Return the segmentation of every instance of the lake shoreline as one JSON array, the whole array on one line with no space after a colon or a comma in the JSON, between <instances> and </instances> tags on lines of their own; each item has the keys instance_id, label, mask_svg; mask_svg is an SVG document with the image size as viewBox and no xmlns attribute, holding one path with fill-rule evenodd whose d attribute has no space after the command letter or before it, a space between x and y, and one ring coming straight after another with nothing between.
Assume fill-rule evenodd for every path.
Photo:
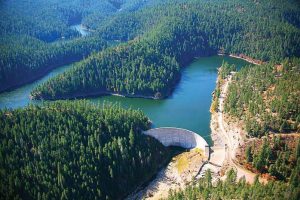
<instances>
[{"instance_id":1,"label":"lake shoreline","mask_svg":"<svg viewBox=\"0 0 300 200\"><path fill-rule=\"evenodd\" d=\"M35 72L29 72L31 73L30 75L31 77L25 80L20 81L20 83L14 84L10 84L9 86L2 88L0 88L0 94L5 92L9 92L32 83L41 79L47 75L52 71L59 68L69 65L73 65L78 62L79 62L84 58L80 56L79 57L73 58L63 59L68 61L63 61L55 64L51 64L45 65L42 69L38 70Z\"/></svg>"},{"instance_id":2,"label":"lake shoreline","mask_svg":"<svg viewBox=\"0 0 300 200\"><path fill-rule=\"evenodd\" d=\"M237 153L243 145L247 140L247 132L243 128L243 122L233 120L231 116L224 112L224 105L225 99L228 93L228 88L232 81L232 79L235 74L232 71L229 76L222 80L218 75L217 82L217 88L219 85L220 91L220 95L218 99L218 107L216 111L211 112L211 120L210 124L211 130L211 137L213 141L213 149L218 149L223 148L224 153L219 151L215 156L213 151L212 157L215 157L214 162L221 161L219 164L221 166L216 172L217 176L215 178L226 179L226 172L230 169L234 169L237 173L237 180L245 176L245 181L251 184L254 183L257 174L254 173L246 169L237 162ZM265 178L259 177L259 182L266 182Z\"/></svg>"},{"instance_id":3,"label":"lake shoreline","mask_svg":"<svg viewBox=\"0 0 300 200\"><path fill-rule=\"evenodd\" d=\"M131 98L138 98L149 99L158 100L162 98L155 98L154 96L140 95L132 95L128 94L116 93L101 91L97 91L95 92L90 92L83 94L78 94L62 96L59 96L55 98L47 98L37 97L30 95L30 99L35 100L46 100L50 101L61 100L66 100L70 99L71 100L88 98L95 97L111 96L115 96Z\"/></svg>"},{"instance_id":4,"label":"lake shoreline","mask_svg":"<svg viewBox=\"0 0 300 200\"><path fill-rule=\"evenodd\" d=\"M48 66L40 71L30 76L32 76L32 77L26 80L23 80L16 84L12 84L6 87L0 89L0 93L9 92L24 86L28 84L30 84L38 80L43 78L44 77L52 71L58 68L62 67L66 65L71 65L79 61L81 61L77 59L72 61L71 61L61 64Z\"/></svg>"},{"instance_id":5,"label":"lake shoreline","mask_svg":"<svg viewBox=\"0 0 300 200\"><path fill-rule=\"evenodd\" d=\"M87 94L81 94L77 96L75 95L66 96L64 97L44 99L45 100L74 99L79 98L79 99L87 97L105 96L109 95L126 97L133 98L141 98L158 100L159 99L164 99L170 97L175 89L181 78L181 73L179 77L175 82L174 85L170 89L169 93L164 96L160 98L156 98L155 96L139 95L122 94L118 93L102 92ZM20 83L14 84L12 84L6 87L2 88L0 88L0 94L5 92L9 92L14 90L38 80L42 78L53 70L63 66L66 65L71 65L83 59L74 59L67 62L49 66L39 72L35 74L30 78L26 80L20 81ZM249 57L243 54L218 53L216 54L209 54L204 56L194 57L195 58L191 60L193 60L204 57L216 55L223 56L227 56L244 60L250 63L260 65L265 63L267 63L260 60L257 60ZM33 98L30 94L30 99L39 100L44 98ZM182 70L186 67L184 67L180 70Z\"/></svg>"},{"instance_id":6,"label":"lake shoreline","mask_svg":"<svg viewBox=\"0 0 300 200\"><path fill-rule=\"evenodd\" d=\"M266 62L261 60L252 58L241 53L242 54L238 54L224 53L218 53L217 55L223 56L227 56L239 59L241 59L248 62L252 64L259 65L265 64Z\"/></svg>"},{"instance_id":7,"label":"lake shoreline","mask_svg":"<svg viewBox=\"0 0 300 200\"><path fill-rule=\"evenodd\" d=\"M132 94L120 93L105 91L96 91L83 93L79 93L71 95L66 95L60 96L53 98L45 98L38 96L40 95L35 96L29 95L29 98L32 100L47 100L51 101L60 100L66 100L70 99L72 100L77 99L81 99L93 97L113 96L116 96L130 98L140 98L144 99L161 100L168 98L170 98L173 94L174 91L179 83L181 79L181 73L179 77L178 77L174 80L174 84L172 84L172 87L170 87L165 95L160 96L161 94L160 92L160 95L156 97L156 95L150 95Z\"/></svg>"},{"instance_id":8,"label":"lake shoreline","mask_svg":"<svg viewBox=\"0 0 300 200\"><path fill-rule=\"evenodd\" d=\"M194 57L186 59L184 62L180 63L182 66L179 71L179 75L173 81L169 89L168 87L167 90L166 94L158 97L157 98L155 93L155 95L146 95L138 94L140 95L122 93L118 93L106 91L99 91L87 92L84 94L81 92L76 94L76 93L72 95L66 95L58 96L53 98L43 97L38 96L36 97L31 95L28 97L32 100L48 100L52 101L57 100L78 99L86 98L91 97L112 96L116 96L132 98L140 98L147 99L160 100L170 98L173 94L174 91L177 87L181 80L183 71L186 67L184 67L190 64L191 64L196 60L200 58L203 58L212 56L216 56L218 55L216 52L212 53L209 51L208 53L202 54L198 56L196 54Z\"/></svg>"}]
</instances>

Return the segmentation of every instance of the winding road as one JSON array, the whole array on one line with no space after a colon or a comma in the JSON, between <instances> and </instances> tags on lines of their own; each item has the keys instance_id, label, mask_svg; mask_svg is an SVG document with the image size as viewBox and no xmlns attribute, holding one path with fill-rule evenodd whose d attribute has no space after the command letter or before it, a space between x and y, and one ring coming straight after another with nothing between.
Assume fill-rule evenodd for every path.
<instances>
[{"instance_id":1,"label":"winding road","mask_svg":"<svg viewBox=\"0 0 300 200\"><path fill-rule=\"evenodd\" d=\"M243 177L244 176L247 182L252 183L255 181L256 174L238 165L235 161L236 151L242 141L241 131L239 128L230 126L226 123L223 113L224 113L224 101L226 97L228 90L229 84L231 83L233 74L232 76L231 74L225 81L225 82L221 88L221 93L219 98L218 113L218 125L220 134L221 134L224 141L225 147L225 162L223 165L229 166L226 169L233 168L236 170L238 179ZM229 127L226 130L225 126Z\"/></svg>"}]
</instances>

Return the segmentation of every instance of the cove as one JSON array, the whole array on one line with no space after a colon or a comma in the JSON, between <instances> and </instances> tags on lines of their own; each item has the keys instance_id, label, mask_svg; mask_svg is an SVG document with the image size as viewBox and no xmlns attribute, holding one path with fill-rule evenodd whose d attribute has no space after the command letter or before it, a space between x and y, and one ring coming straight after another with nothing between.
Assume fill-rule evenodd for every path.
<instances>
[{"instance_id":1,"label":"cove","mask_svg":"<svg viewBox=\"0 0 300 200\"><path fill-rule=\"evenodd\" d=\"M118 103L123 107L128 108L139 109L147 115L153 123L153 127L176 127L190 130L199 134L211 145L210 130L210 113L209 111L212 97L211 95L215 88L217 75L217 70L221 65L223 61L233 64L235 64L238 68L250 64L243 60L226 56L212 56L210 57L203 57L195 59L195 61L183 69L181 79L179 83L176 87L172 95L166 99L158 100L135 98L131 98L115 96L107 96L87 98L90 101L96 103L101 103L105 102L110 103ZM29 99L29 95L33 88L46 81L50 78L67 70L71 66L69 65L55 69L41 79L21 87L12 91L6 92L0 94L0 108L14 108L23 107L31 103L39 103L42 101L32 101Z\"/></svg>"}]
</instances>

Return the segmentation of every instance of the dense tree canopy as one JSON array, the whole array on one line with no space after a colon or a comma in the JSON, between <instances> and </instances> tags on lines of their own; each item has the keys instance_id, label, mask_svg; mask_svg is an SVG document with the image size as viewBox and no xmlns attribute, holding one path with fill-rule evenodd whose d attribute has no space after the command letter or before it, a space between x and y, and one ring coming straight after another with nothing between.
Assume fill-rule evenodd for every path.
<instances>
[{"instance_id":1,"label":"dense tree canopy","mask_svg":"<svg viewBox=\"0 0 300 200\"><path fill-rule=\"evenodd\" d=\"M196 184L189 185L186 189L175 192L171 190L168 200L177 200L186 199L190 200L207 199L287 199L294 200L299 199L300 192L299 187L291 185L292 184L276 181L271 181L266 184L260 184L258 180L252 185L247 184L244 179L237 180L237 174L231 169L227 174L227 178L223 181L218 181L216 185L212 185L210 171L207 171L204 177L199 180Z\"/></svg>"},{"instance_id":2,"label":"dense tree canopy","mask_svg":"<svg viewBox=\"0 0 300 200\"><path fill-rule=\"evenodd\" d=\"M61 38L70 38L79 36L78 32L69 28L70 25L80 23L82 19L89 15L101 11L102 15L108 16L114 13L116 9L109 1L105 0L101 1L93 0L74 0L70 1L52 0L26 1L13 0L9 1L3 1L0 6L1 16L0 24L1 30L0 35L17 34L24 35L28 35L47 42L51 42Z\"/></svg>"},{"instance_id":3,"label":"dense tree canopy","mask_svg":"<svg viewBox=\"0 0 300 200\"><path fill-rule=\"evenodd\" d=\"M271 135L271 136L262 138L260 139L256 138L251 141L246 142L244 150L246 149L245 155L238 156L240 164L244 165L247 168L252 171L267 175L271 179L289 182L296 187L300 185L300 156L299 152L300 148L300 139L295 135Z\"/></svg>"},{"instance_id":4,"label":"dense tree canopy","mask_svg":"<svg viewBox=\"0 0 300 200\"><path fill-rule=\"evenodd\" d=\"M283 3L279 0L142 0L49 0L29 1L12 0L0 2L0 92L35 79L55 67L81 60L66 72L37 87L31 94L35 99L48 99L71 98L88 95L112 93L134 96L141 96L163 98L168 96L180 78L181 69L194 58L218 53L233 54L244 54L270 63L259 66L244 68L234 76L225 105L225 111L232 116L244 121L247 132L252 136L262 136L270 132L278 133L299 132L300 116L300 58L300 46L300 6L298 0L288 0ZM141 134L142 130L149 128L149 119L139 111L126 110L110 105L96 106L83 101L67 102L60 101L13 110L0 110L0 199L60 199L121 199L151 177L172 156L172 150L164 147L153 139ZM267 172L280 181L262 185L257 182L253 185L246 184L244 180L236 182L236 174L231 170L225 181L213 186L209 173L195 185L189 186L186 190L171 193L169 199L231 199L235 198L254 199L299 199L299 168L300 143L291 147L288 142L274 138L273 142L267 140L260 146L247 146L245 154L247 163L260 172ZM75 24L81 24L92 32L89 37L80 37L79 33L70 27ZM223 79L235 68L224 63L219 75ZM117 41L123 43L112 47L112 43ZM218 102L214 101L212 108L217 109ZM220 91L216 90L215 94L217 98Z\"/></svg>"},{"instance_id":5,"label":"dense tree canopy","mask_svg":"<svg viewBox=\"0 0 300 200\"><path fill-rule=\"evenodd\" d=\"M82 93L91 94L105 93L107 91L114 93L150 96L156 95L158 98L170 92L166 90L173 84L174 79L179 76L179 68L175 60L170 57L164 57L162 56L152 48L147 48L139 43L118 46L117 48L111 48L98 54L92 56L82 62L78 63L73 69L51 80L45 85L37 88L32 94L35 98L40 97L51 99L59 97L64 98L72 97Z\"/></svg>"},{"instance_id":6,"label":"dense tree canopy","mask_svg":"<svg viewBox=\"0 0 300 200\"><path fill-rule=\"evenodd\" d=\"M233 82L229 87L229 91L228 96L225 101L225 111L231 115L237 117L245 122L246 131L252 136L261 136L270 132L283 133L300 131L300 78L300 59L298 58L284 60L283 65L275 65L272 63L250 67L242 68L233 78Z\"/></svg>"},{"instance_id":7,"label":"dense tree canopy","mask_svg":"<svg viewBox=\"0 0 300 200\"><path fill-rule=\"evenodd\" d=\"M237 54L242 53L259 59L279 61L288 56L299 55L300 49L300 30L292 24L283 15L286 11L298 9L292 6L292 1L282 7L280 2L272 2L273 7L266 0L260 3L233 1L228 2L210 1L190 1L172 4L167 4L163 7L156 7L116 16L105 26L96 33L106 40L118 40L125 41L133 39L124 46L115 47L116 57L122 57L123 51L132 56L128 58L122 58L123 62L120 67L118 59L112 60L111 65L119 69L114 73L113 77L121 83L105 77L106 81L102 82L101 71L106 70L105 60L110 59L110 53L111 49L97 55L81 63L83 69L73 69L66 73L49 81L32 93L35 98L49 98L53 99L71 96L83 96L92 93L107 93L114 92L129 95L141 95L154 96L159 92L162 98L169 95L169 91L173 88L178 79L178 66L183 66L197 56L203 56L217 53L218 51ZM163 69L172 75L167 78L170 84L161 84L161 79L157 85L157 77L161 77ZM120 92L120 87L126 88L130 81L141 83L130 86L131 89ZM144 76L144 68L153 71L153 76ZM83 80L92 77L96 77L87 84L83 88ZM121 73L125 71L133 71L137 74L134 79L130 73ZM166 62L157 63L157 57L161 60L175 60L171 62ZM136 47L142 49L144 53L137 53ZM147 61L142 66L140 60ZM150 51L152 56L148 57ZM65 90L63 88L70 88L74 88Z\"/></svg>"},{"instance_id":8,"label":"dense tree canopy","mask_svg":"<svg viewBox=\"0 0 300 200\"><path fill-rule=\"evenodd\" d=\"M131 0L122 1L121 8L116 8L113 1L105 0L101 1L91 0L74 0L70 1L52 0L26 1L13 0L1 2L0 7L0 92L23 84L36 79L44 74L48 71L56 67L80 60L90 55L93 51L97 52L107 47L107 42L100 37L91 33L90 37L83 37L79 38L80 34L70 26L74 24L81 24L88 29L93 27L89 24L92 23L96 26L101 26L109 22L105 22L114 16L130 10L137 10L145 6L150 6L161 2L160 0L156 0L151 3ZM108 45L113 44L109 40ZM122 12L117 10L122 8Z\"/></svg>"},{"instance_id":9,"label":"dense tree canopy","mask_svg":"<svg viewBox=\"0 0 300 200\"><path fill-rule=\"evenodd\" d=\"M142 112L134 110L125 110L116 105L93 105L84 101L77 101L73 102L57 102L40 106L31 106L21 109L0 111L0 199L7 199L19 198L26 199L120 199L133 190L139 185L150 178L171 156L171 150L162 146L158 141L140 133L149 127L149 120Z\"/></svg>"},{"instance_id":10,"label":"dense tree canopy","mask_svg":"<svg viewBox=\"0 0 300 200\"><path fill-rule=\"evenodd\" d=\"M299 5L291 0L282 5L280 1L264 1L259 2L234 0L230 1L178 0L172 2L159 0L147 1L128 0L124 1L100 1L88 0L82 1L76 0L63 2L55 0L48 1L30 2L14 0L5 2L0 6L1 16L0 24L1 28L1 65L0 90L4 90L27 82L36 78L51 68L81 59L93 51L99 51L105 48L101 40L136 41L126 44L130 46L137 43L144 48L154 49L157 53L164 57L175 57L177 63L181 66L187 63L196 56L213 54L219 51L227 53L242 53L255 58L266 60L280 60L287 56L299 55L300 50L299 12ZM75 23L81 23L88 28L95 29L90 37L80 39L81 41L72 39L80 35L69 27ZM57 41L64 41L70 38L72 45L56 47L46 42ZM160 86L154 89L152 88L157 78L146 79L151 82L146 90L153 90L152 95L161 90ZM173 75L172 84L165 84L163 91L170 91L178 77ZM78 48L82 51L74 56L71 48ZM88 62L84 62L87 68L95 67ZM137 61L128 60L126 65L130 65L134 62L141 63ZM80 83L71 83L80 90ZM139 65L134 65L135 70L139 71ZM86 93L94 89L86 87ZM17 75L25 72L23 78ZM172 66L174 75L177 68ZM139 55L146 59L147 55ZM137 41L141 36L143 41ZM111 84L106 83L100 87ZM82 42L87 46L81 46ZM44 50L48 53L40 53ZM149 68L157 69L147 65ZM160 73L158 68L156 74ZM135 85L135 90L139 90ZM141 82L147 81L142 79Z\"/></svg>"},{"instance_id":11,"label":"dense tree canopy","mask_svg":"<svg viewBox=\"0 0 300 200\"><path fill-rule=\"evenodd\" d=\"M37 78L44 74L46 72L56 67L72 63L80 60L94 52L105 48L109 44L101 39L96 37L82 38L78 38L70 41L47 44L44 42L29 36L20 36L15 35L11 36L7 36L0 39L0 44L1 48L0 53L0 91L8 89L12 87L20 85Z\"/></svg>"},{"instance_id":12,"label":"dense tree canopy","mask_svg":"<svg viewBox=\"0 0 300 200\"><path fill-rule=\"evenodd\" d=\"M269 180L268 184L262 185L257 182L252 185L245 184L245 180L241 180L237 182L230 180L237 175L231 172L227 175L227 179L223 182L217 182L216 185L209 187L208 180L208 175L197 183L180 192L172 192L168 199L274 199L299 199L300 193L299 187L300 181L300 152L299 127L300 84L299 80L300 72L300 58L292 58L283 60L281 65L277 65L272 62L259 65L245 67L233 74L232 71L236 71L235 66L223 63L219 71L218 81L211 108L213 112L217 110L219 95L220 97L220 87L231 73L232 78L225 101L225 112L230 115L228 119L240 122L244 122L244 127L251 139L247 140L240 146L235 160L246 169L263 176L265 180Z\"/></svg>"}]
</instances>

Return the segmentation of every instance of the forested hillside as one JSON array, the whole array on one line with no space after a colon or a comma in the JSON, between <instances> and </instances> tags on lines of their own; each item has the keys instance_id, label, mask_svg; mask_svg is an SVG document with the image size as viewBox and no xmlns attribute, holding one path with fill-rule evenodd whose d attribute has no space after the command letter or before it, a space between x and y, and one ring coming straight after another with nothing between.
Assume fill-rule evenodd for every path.
<instances>
[{"instance_id":1,"label":"forested hillside","mask_svg":"<svg viewBox=\"0 0 300 200\"><path fill-rule=\"evenodd\" d=\"M29 1L12 0L1 2L0 7L0 92L26 83L35 80L53 68L74 62L85 58L93 52L97 52L107 47L106 43L111 45L113 41L106 41L94 34L96 32L91 24L100 28L109 22L106 21L122 13L140 9L145 6L149 7L162 2L161 0L149 1L123 0L118 7L116 1L102 0L104 1L88 0L74 0L70 1L50 0ZM90 37L81 37L78 31L74 30L71 26L75 24L79 24L91 31Z\"/></svg>"},{"instance_id":2,"label":"forested hillside","mask_svg":"<svg viewBox=\"0 0 300 200\"><path fill-rule=\"evenodd\" d=\"M83 95L104 94L108 91L112 93L138 95L149 97L161 98L162 96L170 93L170 88L179 76L179 68L174 58L163 56L150 46L140 45L141 43L130 44L130 43L125 45L121 45L116 48L110 48L79 63L77 63L73 69L48 81L46 85L39 86L31 93L34 98L43 98L47 99L64 98L70 98ZM137 64L140 69L134 69Z\"/></svg>"},{"instance_id":3,"label":"forested hillside","mask_svg":"<svg viewBox=\"0 0 300 200\"><path fill-rule=\"evenodd\" d=\"M43 75L51 69L78 61L88 56L93 52L102 50L108 46L107 42L97 37L79 38L64 42L60 42L48 44L35 38L28 36L23 36L13 35L0 38L0 44L1 48L0 53L0 91L2 91L31 81Z\"/></svg>"},{"instance_id":4,"label":"forested hillside","mask_svg":"<svg viewBox=\"0 0 300 200\"><path fill-rule=\"evenodd\" d=\"M254 138L250 141L247 141L240 155L237 156L239 163L248 169L254 172L264 174L264 176L269 178L286 182L290 182L293 186L298 187L300 186L300 140L299 136L286 134L287 135L271 135L262 139Z\"/></svg>"},{"instance_id":5,"label":"forested hillside","mask_svg":"<svg viewBox=\"0 0 300 200\"><path fill-rule=\"evenodd\" d=\"M119 199L123 197L152 176L171 156L171 150L162 146L159 142L140 133L149 127L149 120L142 112L133 110L125 110L116 105L108 105L98 106L82 101L75 102L57 102L40 106L30 106L23 109L9 110L0 110L0 199L7 199L76 199L80 198L89 199Z\"/></svg>"},{"instance_id":6,"label":"forested hillside","mask_svg":"<svg viewBox=\"0 0 300 200\"><path fill-rule=\"evenodd\" d=\"M8 0L0 2L0 93L37 79L56 67L74 63L67 71L51 78L31 91L31 98L50 100L75 98L93 95L116 94L127 96L159 99L168 97L180 80L182 70L197 57L224 54L242 55L261 61L262 65L244 67L238 72L230 74L236 67L223 62L211 109L215 113L220 106L223 114L217 116L219 125L229 119L229 126L218 126L220 132L237 121L247 133L245 137L235 137L236 130L232 131L224 143L229 165L233 163L260 175L269 183L261 184L257 179L253 185L248 185L244 179L236 180L237 175L232 169L228 172L226 180L212 184L212 175L208 170L205 176L185 189L170 193L169 199L300 199L300 4L298 0L170 0ZM24 108L0 110L0 199L122 199L146 182L176 153L176 149L165 147L156 140L143 134L143 130L150 128L150 121L140 110L124 109L117 105L104 104L100 105L75 100L50 102L33 101L37 105L30 105ZM219 101L222 83L232 74L224 104L224 113ZM16 93L1 97L6 103L17 97L23 104L13 103L15 107L24 104L23 96L28 96L30 88L21 94ZM90 33L83 37L73 26L78 25ZM231 158L235 151L234 146L238 146L236 159ZM192 115L193 123L197 124L200 120ZM186 113L190 111L181 105ZM142 105L135 102L133 106ZM174 107L180 105L173 102ZM196 88L192 95L198 92Z\"/></svg>"},{"instance_id":7,"label":"forested hillside","mask_svg":"<svg viewBox=\"0 0 300 200\"><path fill-rule=\"evenodd\" d=\"M271 62L266 64L247 67L243 68L233 76L233 79L229 86L227 97L225 100L225 112L230 116L232 120L241 122L249 137L241 147L237 156L237 160L243 167L264 177L270 180L276 180L289 185L289 188L297 188L297 196L292 199L299 199L300 161L300 142L299 138L300 124L300 111L300 58L284 59L281 65L277 65ZM281 197L286 200L289 197Z\"/></svg>"},{"instance_id":8,"label":"forested hillside","mask_svg":"<svg viewBox=\"0 0 300 200\"><path fill-rule=\"evenodd\" d=\"M240 181L230 186L227 184L229 176L225 182L219 182L213 186L209 186L209 175L198 183L200 187L193 185L182 191L173 193L169 199L178 199L182 198L195 199L202 197L212 199L218 198L275 199L299 199L300 191L299 187L300 173L300 142L299 138L300 88L300 58L291 58L283 60L281 64L276 64L272 62L259 65L245 67L232 75L232 80L229 84L228 92L224 104L227 123L234 128L234 122L238 122L247 133L246 137L241 143L238 148L235 161L242 167L255 173L269 182L265 185L262 185L257 182L250 186ZM224 63L218 73L223 82L218 81L218 85L214 95L212 110L217 111L217 100L220 95L220 87L227 79L231 71L235 71L233 66ZM232 187L234 190L230 191Z\"/></svg>"},{"instance_id":9,"label":"forested hillside","mask_svg":"<svg viewBox=\"0 0 300 200\"><path fill-rule=\"evenodd\" d=\"M118 9L107 0L100 1L94 0L77 0L67 1L51 0L29 1L12 0L1 2L0 8L1 12L1 18L0 23L1 31L1 35L15 34L28 35L47 42L51 42L61 38L70 38L79 36L79 33L69 28L70 25L81 23L82 19L94 13L100 13L104 16L110 16Z\"/></svg>"},{"instance_id":10,"label":"forested hillside","mask_svg":"<svg viewBox=\"0 0 300 200\"><path fill-rule=\"evenodd\" d=\"M173 4L167 4L162 7L154 7L114 17L110 22L111 28L106 26L104 30L97 32L103 39L125 41L132 38L132 41L126 43L127 48L115 47L114 51L117 52L117 57L121 57L124 52L129 55L135 55L123 59L122 67L118 67L119 63L118 59L110 64L117 68L112 75L103 82L99 72L105 70L104 60L109 59L109 52L99 53L95 58L83 61L81 69L74 69L62 75L51 80L35 90L31 95L36 98L52 99L88 95L92 93L118 93L128 95L143 95L155 97L159 93L161 98L168 96L169 92L177 81L178 76L174 76L178 70L177 65L181 67L190 62L194 57L215 54L219 52L236 54L243 53L256 59L280 61L286 57L299 55L300 49L300 31L297 24L299 16L297 14L287 17L285 13L291 10L300 10L298 6L293 6L295 2L290 0L284 7L278 0L273 2L265 1L258 3L251 1L231 1L227 2L213 1L190 1ZM159 58L165 60L176 60L172 62L173 66L168 66L169 62L158 63L155 59L145 66L143 60L148 61L150 51L154 58L159 54ZM171 69L172 74L168 79L168 83L161 84L161 69ZM124 74L123 71L133 71L137 75L134 81L138 80L139 84L127 86L132 78L130 73ZM123 86L132 88L121 92L116 80L122 80ZM141 49L146 49L144 54L137 54L132 46L137 46ZM153 75L144 76L144 66L151 71ZM85 82L89 77L95 77L90 83ZM107 59L102 55L107 54Z\"/></svg>"},{"instance_id":11,"label":"forested hillside","mask_svg":"<svg viewBox=\"0 0 300 200\"><path fill-rule=\"evenodd\" d=\"M245 129L250 136L262 136L271 132L277 133L300 132L300 60L298 57L293 59L286 59L282 65L275 65L272 63L243 68L233 77L233 82L229 87L229 91L228 96L225 101L225 111L245 123Z\"/></svg>"},{"instance_id":12,"label":"forested hillside","mask_svg":"<svg viewBox=\"0 0 300 200\"><path fill-rule=\"evenodd\" d=\"M273 63L245 67L233 74L229 73L235 70L235 66L223 63L219 71L219 78L217 87L215 91L211 111L216 111L219 104L217 100L220 96L220 87L226 80L230 74L233 76L225 100L225 113L229 114L230 126L234 126L231 120L241 122L245 124L244 128L248 134L244 144L239 147L235 162L244 168L257 174L257 178L253 185L248 184L244 178L237 180L237 174L232 170L228 171L225 181L218 180L213 183L211 171L206 171L205 176L199 180L187 186L184 190L176 191L171 191L167 199L171 200L180 199L269 199L300 199L300 147L299 128L300 84L299 80L300 74L300 61L298 57L292 59L285 59L281 65L276 65ZM268 182L263 184L258 181L258 175Z\"/></svg>"},{"instance_id":13,"label":"forested hillside","mask_svg":"<svg viewBox=\"0 0 300 200\"><path fill-rule=\"evenodd\" d=\"M106 43L99 38L78 38L80 33L70 28L70 25L80 23L83 17L100 9L108 15L113 10L113 6L104 1L93 1L93 5L89 5L87 1L60 1L56 0L44 1L25 1L14 0L10 1L3 1L0 5L0 34L1 38L0 47L0 91L6 90L33 80L43 75L48 71L56 67L80 60L86 57L94 51L98 51L106 47ZM49 43L49 42L59 41L55 43ZM72 38L76 39L68 40Z\"/></svg>"},{"instance_id":14,"label":"forested hillside","mask_svg":"<svg viewBox=\"0 0 300 200\"><path fill-rule=\"evenodd\" d=\"M281 182L275 181L271 181L266 184L260 184L257 178L254 184L250 185L246 183L244 179L237 180L237 174L231 169L227 174L226 180L217 182L216 186L212 186L212 177L209 171L207 171L204 177L199 180L196 184L189 185L185 190L175 192L171 192L167 200L177 200L186 199L190 200L207 199L286 199L295 200L299 199L299 193L300 195L299 187L288 183Z\"/></svg>"}]
</instances>

